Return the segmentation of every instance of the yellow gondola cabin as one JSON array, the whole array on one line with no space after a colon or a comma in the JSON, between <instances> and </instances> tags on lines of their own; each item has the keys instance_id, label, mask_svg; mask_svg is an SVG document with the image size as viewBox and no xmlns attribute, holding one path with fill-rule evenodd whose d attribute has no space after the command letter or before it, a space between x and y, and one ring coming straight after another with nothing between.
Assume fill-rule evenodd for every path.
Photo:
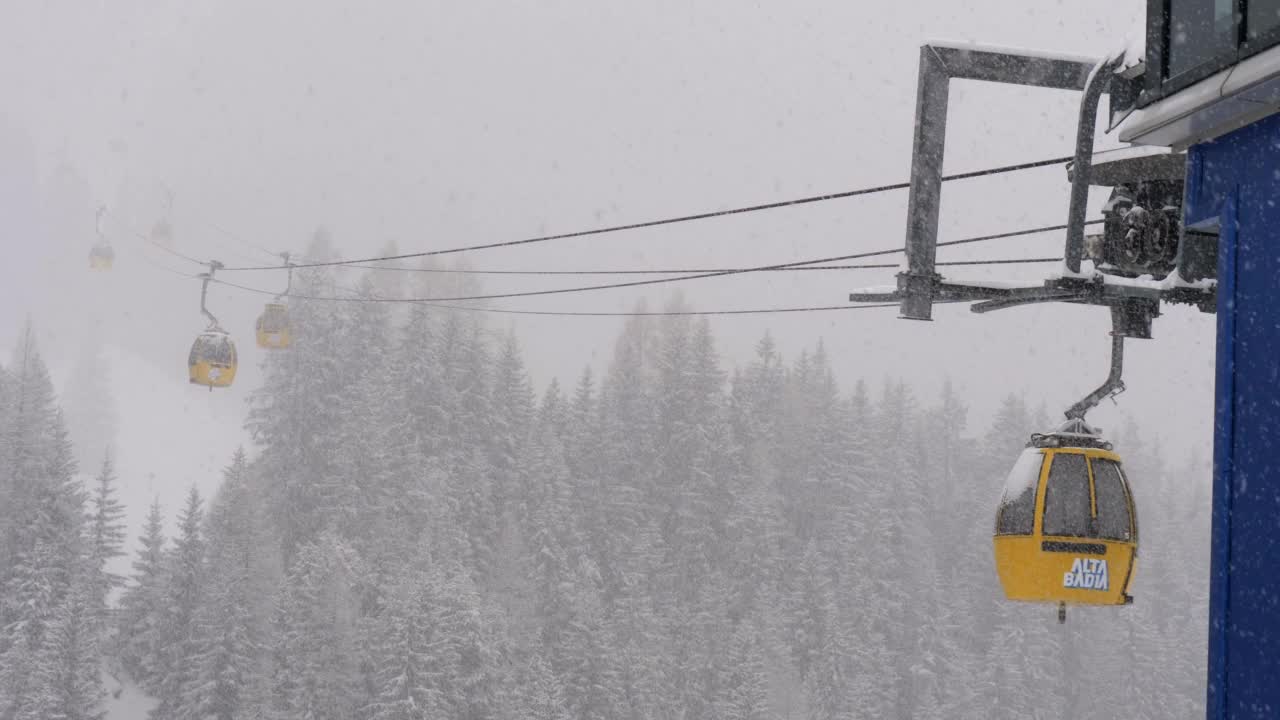
<instances>
[{"instance_id":1,"label":"yellow gondola cabin","mask_svg":"<svg viewBox=\"0 0 1280 720\"><path fill-rule=\"evenodd\" d=\"M89 256L89 262L91 270L103 271L111 269L114 261L114 251L104 234L102 228L102 220L106 211L106 207L100 207L97 212L95 223L98 239L91 249Z\"/></svg>"},{"instance_id":2,"label":"yellow gondola cabin","mask_svg":"<svg viewBox=\"0 0 1280 720\"><path fill-rule=\"evenodd\" d=\"M265 349L285 349L291 344L291 331L287 306L281 303L270 303L265 306L263 313L256 320L256 336L258 346Z\"/></svg>"},{"instance_id":3,"label":"yellow gondola cabin","mask_svg":"<svg viewBox=\"0 0 1280 720\"><path fill-rule=\"evenodd\" d=\"M103 271L112 269L114 258L114 252L110 245L103 243L99 243L92 248L89 257L90 269Z\"/></svg>"},{"instance_id":4,"label":"yellow gondola cabin","mask_svg":"<svg viewBox=\"0 0 1280 720\"><path fill-rule=\"evenodd\" d=\"M237 370L237 355L234 343L226 332L215 328L201 333L194 342L189 355L189 383L210 387L227 387L232 384Z\"/></svg>"},{"instance_id":5,"label":"yellow gondola cabin","mask_svg":"<svg viewBox=\"0 0 1280 720\"><path fill-rule=\"evenodd\" d=\"M151 232L150 237L150 241L155 245L168 250L173 248L174 242L174 235L172 225L166 220L162 219L156 223Z\"/></svg>"},{"instance_id":6,"label":"yellow gondola cabin","mask_svg":"<svg viewBox=\"0 0 1280 720\"><path fill-rule=\"evenodd\" d=\"M1060 620L1065 617L1065 604L1121 605L1133 602L1129 593L1137 551L1137 529L1135 507L1119 456L1110 451L1110 445L1096 436L1068 433L1033 436L1031 446L1023 451L1008 478L996 519L994 549L997 572L1008 600L1060 604Z\"/></svg>"}]
</instances>

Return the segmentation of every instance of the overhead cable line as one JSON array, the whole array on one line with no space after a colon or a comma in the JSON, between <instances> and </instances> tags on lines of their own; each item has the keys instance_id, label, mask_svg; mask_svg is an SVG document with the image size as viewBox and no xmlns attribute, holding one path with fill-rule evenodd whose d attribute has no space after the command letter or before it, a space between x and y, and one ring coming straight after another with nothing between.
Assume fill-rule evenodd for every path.
<instances>
[{"instance_id":1,"label":"overhead cable line","mask_svg":"<svg viewBox=\"0 0 1280 720\"><path fill-rule=\"evenodd\" d=\"M204 220L199 221L220 233L226 237L246 247L275 259L280 257L280 253L276 252L272 252L263 247L242 238L221 225L210 220Z\"/></svg>"},{"instance_id":2,"label":"overhead cable line","mask_svg":"<svg viewBox=\"0 0 1280 720\"><path fill-rule=\"evenodd\" d=\"M136 256L142 260L144 264L156 269L186 278L195 278L199 276L185 272L169 267L149 258L145 253L140 253Z\"/></svg>"},{"instance_id":3,"label":"overhead cable line","mask_svg":"<svg viewBox=\"0 0 1280 720\"><path fill-rule=\"evenodd\" d=\"M899 307L897 303L857 305L819 306L695 311L637 311L625 312L569 311L543 311L479 307L420 301L397 300L392 298L371 298L362 296L349 298L324 298L358 301L414 302L421 305L459 311L506 314L544 316L579 317L700 316L748 315L853 310ZM239 285L215 278L213 282L258 294L271 295L271 291ZM307 299L306 296L293 295L300 298Z\"/></svg>"},{"instance_id":4,"label":"overhead cable line","mask_svg":"<svg viewBox=\"0 0 1280 720\"><path fill-rule=\"evenodd\" d=\"M889 303L858 305L817 306L693 311L621 311L617 312L597 311L541 311L504 308L480 307L439 303L417 303L424 306L458 311L503 314L561 317L660 317L683 316L727 316L834 311L841 310L857 310L901 307L898 303ZM271 291L241 286L216 279L214 281L231 287L259 294L270 295ZM943 300L936 304L949 304L957 301ZM348 292L359 293L357 289L344 287ZM352 299L368 300L367 296ZM194 274L186 277L200 278Z\"/></svg>"},{"instance_id":5,"label":"overhead cable line","mask_svg":"<svg viewBox=\"0 0 1280 720\"><path fill-rule=\"evenodd\" d=\"M790 307L692 311L624 311L617 312L595 311L543 311L469 306L440 303L417 303L426 306L458 311L503 314L561 317L661 317L684 316L729 316L873 309L901 307L898 303L890 303L855 305ZM272 291L243 286L215 279L213 282L258 294L273 295ZM187 273L156 265L152 265L158 269L187 278L202 279L202 276ZM358 289L342 287L349 292L360 293ZM938 304L948 304L955 301L938 301ZM361 297L356 299L366 300L370 298Z\"/></svg>"},{"instance_id":6,"label":"overhead cable line","mask_svg":"<svg viewBox=\"0 0 1280 720\"><path fill-rule=\"evenodd\" d=\"M482 308L439 304L432 306L455 310L487 312L503 314L546 316L599 317L706 316L749 315L856 310L901 307L899 303L883 303L881 304L797 307L694 311L643 311L621 312L567 311L540 311L492 308Z\"/></svg>"},{"instance_id":7,"label":"overhead cable line","mask_svg":"<svg viewBox=\"0 0 1280 720\"><path fill-rule=\"evenodd\" d=\"M501 270L446 268L410 268L364 265L347 265L342 268L447 274L478 275L557 276L606 275L687 274L729 271L734 268L636 269L570 270ZM936 262L935 265L983 265L1047 263L1061 261L1063 257L1043 257L1039 258L1021 258ZM898 263L805 266L778 269L782 271L882 269L899 267Z\"/></svg>"},{"instance_id":8,"label":"overhead cable line","mask_svg":"<svg viewBox=\"0 0 1280 720\"><path fill-rule=\"evenodd\" d=\"M125 230L125 234L133 239L153 246L180 259L202 266L207 266L209 262L196 259L155 240L146 234L136 229L121 214L106 208L106 214L116 216L117 220Z\"/></svg>"},{"instance_id":9,"label":"overhead cable line","mask_svg":"<svg viewBox=\"0 0 1280 720\"><path fill-rule=\"evenodd\" d=\"M204 261L190 256L156 241L142 233L130 228L127 233L136 240L145 243L161 250L177 258L203 267L208 265L208 261Z\"/></svg>"},{"instance_id":10,"label":"overhead cable line","mask_svg":"<svg viewBox=\"0 0 1280 720\"><path fill-rule=\"evenodd\" d=\"M295 264L294 268L322 267L392 261L530 244L631 230L796 206L832 200L847 198L909 188L909 183L904 182L840 192L722 210L705 212L654 220L506 241L437 250L368 258ZM967 179L1070 162L1071 157L1060 157L943 176L942 181ZM223 271L252 271L285 269L283 265L225 267Z\"/></svg>"},{"instance_id":11,"label":"overhead cable line","mask_svg":"<svg viewBox=\"0 0 1280 720\"><path fill-rule=\"evenodd\" d=\"M215 248L219 249L219 255L236 259L242 262L260 262L249 252L247 248L240 248L227 241L230 239L219 239L216 237L210 236L207 241L210 245L211 249Z\"/></svg>"},{"instance_id":12,"label":"overhead cable line","mask_svg":"<svg viewBox=\"0 0 1280 720\"><path fill-rule=\"evenodd\" d=\"M832 306L821 306L701 311L641 311L619 312L573 311L540 311L460 306L445 304L432 304L432 306L455 310L524 315L548 316L595 317L639 317L662 316L700 316L747 315L854 310L893 308L901 307L900 303L880 303L878 304L852 304ZM960 301L948 300L939 300L934 304L953 304Z\"/></svg>"},{"instance_id":13,"label":"overhead cable line","mask_svg":"<svg viewBox=\"0 0 1280 720\"><path fill-rule=\"evenodd\" d=\"M155 241L146 236L139 233L134 233L139 239L183 260L202 266L207 266L208 262L197 259L180 252Z\"/></svg>"},{"instance_id":14,"label":"overhead cable line","mask_svg":"<svg viewBox=\"0 0 1280 720\"><path fill-rule=\"evenodd\" d=\"M245 247L264 254L273 259L278 258L280 253L272 252L242 238L214 221L205 219L203 220L197 219L196 223L205 225L221 234ZM163 189L166 196L166 209L163 217L168 218L173 216L174 194L171 188L161 180L155 180ZM225 249L241 257L246 257L248 262L254 262L254 260L224 245Z\"/></svg>"},{"instance_id":15,"label":"overhead cable line","mask_svg":"<svg viewBox=\"0 0 1280 720\"><path fill-rule=\"evenodd\" d=\"M315 296L292 293L292 297L312 300L350 302L358 301L382 302L432 303L500 299L575 293L670 283L750 273L771 271L901 253L902 247L867 252L743 268L737 268L669 277L554 289L477 295L415 298L350 298ZM1055 225L987 235L937 243L938 247L959 245L1065 229L1066 225ZM253 290L218 278L216 282L243 289ZM1087 224L1099 223L1103 220L1094 220Z\"/></svg>"},{"instance_id":16,"label":"overhead cable line","mask_svg":"<svg viewBox=\"0 0 1280 720\"><path fill-rule=\"evenodd\" d=\"M202 266L206 266L210 263L204 260L200 260L180 252L165 244L159 242L130 224L120 214L108 209L106 213L117 217L117 221L125 227L125 235L130 236L130 240L137 240L153 246L180 259ZM274 258L278 258L279 254L268 251L261 247L237 238L224 228L210 221L203 221L203 223L217 230L233 240L248 248L267 254ZM224 243L214 240L213 242L237 257L252 261L248 256Z\"/></svg>"}]
</instances>

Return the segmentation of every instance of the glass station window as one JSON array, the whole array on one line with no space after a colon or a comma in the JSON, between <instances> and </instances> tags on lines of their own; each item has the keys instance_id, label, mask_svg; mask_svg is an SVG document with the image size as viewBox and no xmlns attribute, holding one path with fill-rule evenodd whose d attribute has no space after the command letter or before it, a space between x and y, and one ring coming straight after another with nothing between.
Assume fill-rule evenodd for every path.
<instances>
[{"instance_id":1,"label":"glass station window","mask_svg":"<svg viewBox=\"0 0 1280 720\"><path fill-rule=\"evenodd\" d=\"M1252 41L1280 27L1280 0L1249 0L1246 6L1246 23L1247 39Z\"/></svg>"},{"instance_id":2,"label":"glass station window","mask_svg":"<svg viewBox=\"0 0 1280 720\"><path fill-rule=\"evenodd\" d=\"M1051 464L1046 489L1043 528L1044 535L1089 537L1092 514L1087 463L1083 455L1071 453L1056 453Z\"/></svg>"},{"instance_id":3,"label":"glass station window","mask_svg":"<svg viewBox=\"0 0 1280 720\"><path fill-rule=\"evenodd\" d=\"M1097 533L1099 538L1119 540L1132 540L1132 533L1128 502L1120 468L1115 462L1103 459L1092 459L1097 509Z\"/></svg>"},{"instance_id":4,"label":"glass station window","mask_svg":"<svg viewBox=\"0 0 1280 720\"><path fill-rule=\"evenodd\" d=\"M1224 70L1251 56L1280 45L1280 0L1159 0L1151 3L1152 11L1148 13L1148 33L1160 39L1158 47L1148 47L1148 60L1164 65L1159 72L1150 73L1146 88L1137 102L1140 107L1178 92L1216 72Z\"/></svg>"},{"instance_id":5,"label":"glass station window","mask_svg":"<svg viewBox=\"0 0 1280 720\"><path fill-rule=\"evenodd\" d=\"M1237 35L1235 11L1235 0L1169 0L1168 33L1167 77L1173 77L1202 65L1225 53L1234 52L1237 44Z\"/></svg>"}]
</instances>

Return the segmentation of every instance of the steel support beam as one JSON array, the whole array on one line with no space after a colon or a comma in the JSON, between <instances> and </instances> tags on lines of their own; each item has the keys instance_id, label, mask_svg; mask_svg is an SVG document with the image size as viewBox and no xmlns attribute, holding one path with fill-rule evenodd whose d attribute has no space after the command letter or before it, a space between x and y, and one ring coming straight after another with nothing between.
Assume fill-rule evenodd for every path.
<instances>
[{"instance_id":1,"label":"steel support beam","mask_svg":"<svg viewBox=\"0 0 1280 720\"><path fill-rule=\"evenodd\" d=\"M1065 263L1069 273L1080 274L1081 262L1084 256L1084 231L1092 161L1095 130L1098 108L1101 96L1109 88L1112 77L1122 61L1122 56L1115 56L1097 64L1088 77L1079 109L1076 145L1072 167L1072 179L1065 253Z\"/></svg>"},{"instance_id":2,"label":"steel support beam","mask_svg":"<svg viewBox=\"0 0 1280 720\"><path fill-rule=\"evenodd\" d=\"M901 317L929 321L939 277L935 270L938 223L950 80L954 79L975 80L1069 90L1083 90L1098 63L1087 58L1055 57L995 48L932 44L921 47L919 68L906 237L907 271L898 274L898 288L902 296Z\"/></svg>"}]
</instances>

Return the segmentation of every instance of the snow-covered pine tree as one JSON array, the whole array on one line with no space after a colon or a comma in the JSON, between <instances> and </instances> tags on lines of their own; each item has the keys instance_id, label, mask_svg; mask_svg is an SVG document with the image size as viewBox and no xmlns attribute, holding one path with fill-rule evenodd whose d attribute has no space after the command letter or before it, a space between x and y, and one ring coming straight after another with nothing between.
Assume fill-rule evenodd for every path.
<instances>
[{"instance_id":1,"label":"snow-covered pine tree","mask_svg":"<svg viewBox=\"0 0 1280 720\"><path fill-rule=\"evenodd\" d=\"M485 441L490 431L490 390L492 368L482 323L474 317L467 317L454 310L444 314L439 332L438 359L441 367L440 406L444 422L441 428L439 450L447 488L447 501L455 510L457 524L466 540L466 565L480 578L488 577L493 569L500 522L494 504L493 479Z\"/></svg>"},{"instance_id":2,"label":"snow-covered pine tree","mask_svg":"<svg viewBox=\"0 0 1280 720\"><path fill-rule=\"evenodd\" d=\"M503 513L510 497L517 492L518 470L522 448L534 417L534 394L523 362L519 345L514 335L507 333L494 369L493 383L490 389L490 431L487 437L490 465L492 473L495 511ZM552 432L557 418L546 416L545 421L552 425Z\"/></svg>"},{"instance_id":3,"label":"snow-covered pine tree","mask_svg":"<svg viewBox=\"0 0 1280 720\"><path fill-rule=\"evenodd\" d=\"M714 704L715 716L721 720L770 720L773 716L768 694L768 676L763 645L763 631L756 617L750 616L742 620L734 631L723 661L724 677Z\"/></svg>"},{"instance_id":4,"label":"snow-covered pine tree","mask_svg":"<svg viewBox=\"0 0 1280 720\"><path fill-rule=\"evenodd\" d=\"M362 715L370 720L415 720L444 712L442 681L447 673L446 665L456 663L456 659L447 655L444 641L439 636L441 629L434 621L433 593L427 586L439 579L431 574L412 572L404 575L397 587L387 589L386 600L373 625L373 677L375 685L373 700L362 711Z\"/></svg>"},{"instance_id":5,"label":"snow-covered pine tree","mask_svg":"<svg viewBox=\"0 0 1280 720\"><path fill-rule=\"evenodd\" d=\"M7 578L17 555L23 551L29 539L22 536L22 526L31 516L36 498L35 488L40 485L45 474L41 465L52 455L52 438L50 434L57 410L53 387L36 344L34 330L28 321L12 359L5 384L5 411L0 420L0 448L4 453L0 474L0 500L4 501L5 512L0 514L0 578Z\"/></svg>"},{"instance_id":6,"label":"snow-covered pine tree","mask_svg":"<svg viewBox=\"0 0 1280 720\"><path fill-rule=\"evenodd\" d=\"M540 424L545 423L562 444L567 446L569 439L573 412L572 403L573 399L566 396L557 378L552 378L543 394L541 402L535 420ZM588 399L590 396L590 387L588 387ZM533 427L528 427L527 430L531 431Z\"/></svg>"},{"instance_id":7,"label":"snow-covered pine tree","mask_svg":"<svg viewBox=\"0 0 1280 720\"><path fill-rule=\"evenodd\" d=\"M744 371L735 374L730 395L730 420L737 450L736 470L741 482L729 493L732 503L726 525L733 560L728 575L732 585L729 615L736 620L751 609L776 602L782 568L780 551L788 540L783 512L784 502L779 491L783 473L783 460L779 452L781 441L778 427L787 420L781 415L786 378L780 356L771 337L767 333L756 346L756 358Z\"/></svg>"},{"instance_id":8,"label":"snow-covered pine tree","mask_svg":"<svg viewBox=\"0 0 1280 720\"><path fill-rule=\"evenodd\" d=\"M356 642L360 607L358 588L363 572L360 561L347 542L327 531L314 541L301 546L289 571L287 583L280 601L280 616L277 622L277 650L272 653L272 687L280 695L268 698L274 709L270 717L285 720L304 718L311 720L347 720L358 716L358 710L364 703L358 680Z\"/></svg>"},{"instance_id":9,"label":"snow-covered pine tree","mask_svg":"<svg viewBox=\"0 0 1280 720\"><path fill-rule=\"evenodd\" d=\"M99 643L101 634L96 583L90 575L84 578L58 603L49 620L40 650L35 659L33 684L35 688L33 700L16 714L15 720L99 720L105 715L104 700L106 695L101 678L102 661Z\"/></svg>"},{"instance_id":10,"label":"snow-covered pine tree","mask_svg":"<svg viewBox=\"0 0 1280 720\"><path fill-rule=\"evenodd\" d=\"M299 546L311 540L343 516L349 485L340 478L336 467L342 448L339 437L346 408L339 401L353 376L353 369L343 363L352 354L334 347L339 338L347 337L348 317L339 305L296 298L290 304L290 322L293 329L293 345L289 353L273 353L267 358L265 383L251 395L247 428L262 449L255 465L268 491L264 499L270 516L278 523L285 566L289 566ZM299 295L333 296L340 293L329 271L311 268L295 272L295 289ZM304 257L321 259L333 253L326 236L318 235Z\"/></svg>"},{"instance_id":11,"label":"snow-covered pine tree","mask_svg":"<svg viewBox=\"0 0 1280 720\"><path fill-rule=\"evenodd\" d=\"M103 458L101 466L93 484L90 499L89 536L90 570L96 578L94 582L95 613L104 629L109 622L107 615L107 600L110 593L124 584L124 578L107 567L115 558L123 556L126 533L124 520L125 508L117 498L115 469L112 457L109 451Z\"/></svg>"},{"instance_id":12,"label":"snow-covered pine tree","mask_svg":"<svg viewBox=\"0 0 1280 720\"><path fill-rule=\"evenodd\" d=\"M505 624L495 606L484 599L469 572L448 572L434 601L438 609L438 625L446 644L448 655L457 659L451 675L447 675L442 687L447 717L482 718L495 716L503 704L505 675L504 668L508 662L508 651L504 638Z\"/></svg>"},{"instance_id":13,"label":"snow-covered pine tree","mask_svg":"<svg viewBox=\"0 0 1280 720\"><path fill-rule=\"evenodd\" d=\"M617 523L633 520L632 515L618 511L624 507L638 507L640 503L638 488L628 488L604 470L610 459L610 450L605 444L603 407L591 369L588 365L583 369L568 408L565 431L562 440L564 462L567 468L571 494L575 498L577 514L576 525L580 533L580 552L595 572L600 573L604 602L610 606L621 586L618 576L626 572L621 563L621 553L635 551L636 545L627 543L624 537L635 538L635 527L620 531ZM548 410L543 416L552 416Z\"/></svg>"},{"instance_id":14,"label":"snow-covered pine tree","mask_svg":"<svg viewBox=\"0 0 1280 720\"><path fill-rule=\"evenodd\" d=\"M725 514L729 507L728 489L738 481L724 388L725 378L719 364L709 326L704 320L693 327L685 318L669 318L664 322L658 390L658 404L661 432L658 439L657 475L651 501L659 514L662 536L669 553L665 564L675 601L692 603L700 593L700 584L710 578L720 559L727 556Z\"/></svg>"},{"instance_id":15,"label":"snow-covered pine tree","mask_svg":"<svg viewBox=\"0 0 1280 720\"><path fill-rule=\"evenodd\" d=\"M30 325L18 350L4 441L8 452L3 497L10 504L0 516L4 518L4 565L0 567L0 717L21 717L39 707L41 689L38 672L55 613L67 602L74 586L84 580L88 554L84 540L85 494L77 477L73 452L61 412L57 409L51 384L35 345Z\"/></svg>"},{"instance_id":16,"label":"snow-covered pine tree","mask_svg":"<svg viewBox=\"0 0 1280 720\"><path fill-rule=\"evenodd\" d=\"M534 617L528 621L539 626L538 640L548 649L561 647L571 599L565 593L572 591L579 580L577 573L586 555L575 521L575 504L572 485L562 448L551 425L540 422L526 447L522 470L521 494L518 499L525 557L521 559L531 591L531 607Z\"/></svg>"},{"instance_id":17,"label":"snow-covered pine tree","mask_svg":"<svg viewBox=\"0 0 1280 720\"><path fill-rule=\"evenodd\" d=\"M493 386L490 390L490 430L485 441L490 471L491 502L497 523L492 529L493 560L489 575L486 579L487 594L507 607L514 603L522 573L516 565L520 541L519 524L521 499L524 495L525 475L523 466L535 413L533 391L514 335L508 334L495 366ZM552 406L544 405L542 422L546 424L546 432L554 434L556 421L545 414L559 412L558 393L551 396Z\"/></svg>"},{"instance_id":18,"label":"snow-covered pine tree","mask_svg":"<svg viewBox=\"0 0 1280 720\"><path fill-rule=\"evenodd\" d=\"M390 309L386 303L361 302L345 304L339 317L340 334L331 338L331 352L337 355L343 381L331 389L331 403L342 410L337 422L332 455L316 488L326 496L326 525L353 541L355 549L365 557L372 557L383 544L372 538L383 526L387 505L386 487L389 483L392 437L378 429L387 426L392 417L392 399L397 392L389 362L392 343ZM373 278L365 275L357 289L361 297L371 298L376 296Z\"/></svg>"},{"instance_id":19,"label":"snow-covered pine tree","mask_svg":"<svg viewBox=\"0 0 1280 720\"><path fill-rule=\"evenodd\" d=\"M125 671L144 688L154 691L158 690L163 665L161 655L165 584L165 553L164 518L157 498L151 504L132 564L132 573L125 591L121 597L117 619L118 623L116 653Z\"/></svg>"},{"instance_id":20,"label":"snow-covered pine tree","mask_svg":"<svg viewBox=\"0 0 1280 720\"><path fill-rule=\"evenodd\" d=\"M228 467L224 469L222 483L209 509L206 536L206 581L195 619L191 681L184 687L175 716L231 720L242 715L254 674L260 672L262 651L260 644L268 608L263 599L269 596L266 572L270 555L264 551L265 534L261 529L250 485L250 468L243 449L238 449Z\"/></svg>"},{"instance_id":21,"label":"snow-covered pine tree","mask_svg":"<svg viewBox=\"0 0 1280 720\"><path fill-rule=\"evenodd\" d=\"M520 680L521 688L521 695L513 720L573 720L565 703L562 685L539 653L534 653L527 660Z\"/></svg>"},{"instance_id":22,"label":"snow-covered pine tree","mask_svg":"<svg viewBox=\"0 0 1280 720\"><path fill-rule=\"evenodd\" d=\"M401 331L393 352L393 366L396 373L395 382L398 391L396 409L406 417L409 426L409 436L418 454L425 458L441 455L446 425L445 392L439 335L439 317L434 310L422 305L413 305L409 309L408 319Z\"/></svg>"},{"instance_id":23,"label":"snow-covered pine tree","mask_svg":"<svg viewBox=\"0 0 1280 720\"><path fill-rule=\"evenodd\" d=\"M835 610L833 590L830 579L830 573L815 542L809 542L793 575L794 583L785 602L786 621L782 625L800 678L804 680L820 661L825 636L831 629L831 620Z\"/></svg>"},{"instance_id":24,"label":"snow-covered pine tree","mask_svg":"<svg viewBox=\"0 0 1280 720\"><path fill-rule=\"evenodd\" d=\"M577 478L594 477L598 471L599 465L597 435L599 431L599 416L600 408L595 379L589 365L584 367L569 402L562 437L571 474Z\"/></svg>"},{"instance_id":25,"label":"snow-covered pine tree","mask_svg":"<svg viewBox=\"0 0 1280 720\"><path fill-rule=\"evenodd\" d=\"M201 638L198 632L197 619L209 582L205 563L204 502L194 485L189 491L183 507L178 516L178 532L171 550L164 559L163 609L159 627L159 681L155 689L160 703L151 711L154 720L165 720L177 716L183 705L184 697L196 681L195 658L201 654Z\"/></svg>"},{"instance_id":26,"label":"snow-covered pine tree","mask_svg":"<svg viewBox=\"0 0 1280 720\"><path fill-rule=\"evenodd\" d=\"M608 632L598 594L579 584L580 591L571 594L561 611L567 615L566 627L552 663L553 670L563 683L565 703L572 716L584 720L601 720L622 716L623 696L615 642Z\"/></svg>"},{"instance_id":27,"label":"snow-covered pine tree","mask_svg":"<svg viewBox=\"0 0 1280 720\"><path fill-rule=\"evenodd\" d=\"M653 611L650 598L641 588L633 588L630 592L613 600L613 610L607 621L606 636L609 640L609 659L616 668L616 680L619 707L618 716L634 718L660 717L664 711L672 706L671 673L669 665L668 638L663 631L660 620ZM652 533L641 534L647 545ZM639 557L647 556L645 550L640 549Z\"/></svg>"},{"instance_id":28,"label":"snow-covered pine tree","mask_svg":"<svg viewBox=\"0 0 1280 720\"><path fill-rule=\"evenodd\" d=\"M604 577L606 599L623 594L628 574L645 572L652 558L638 554L636 550L655 549L656 543L643 542L641 538L656 521L657 515L651 508L658 425L654 384L655 331L649 318L637 315L628 318L616 343L614 357L600 392L598 426L595 432L584 426L576 445L595 440L594 460L600 464L599 474L585 474L582 481L599 485L593 494L598 498L599 515L592 528L592 544L601 558L596 564ZM636 312L645 312L646 306L642 303L636 305Z\"/></svg>"}]
</instances>

